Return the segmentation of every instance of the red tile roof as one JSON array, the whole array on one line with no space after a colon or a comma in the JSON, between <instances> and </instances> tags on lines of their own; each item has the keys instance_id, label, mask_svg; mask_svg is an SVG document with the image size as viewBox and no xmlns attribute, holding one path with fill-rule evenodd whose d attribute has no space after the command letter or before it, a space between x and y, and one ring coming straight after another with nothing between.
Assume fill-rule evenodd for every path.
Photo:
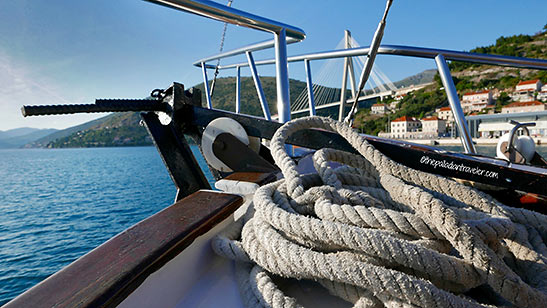
<instances>
[{"instance_id":1,"label":"red tile roof","mask_svg":"<svg viewBox=\"0 0 547 308\"><path fill-rule=\"evenodd\" d=\"M539 101L531 101L529 102L515 102L508 105L503 108L521 107L530 106L544 105L545 104Z\"/></svg>"},{"instance_id":2,"label":"red tile roof","mask_svg":"<svg viewBox=\"0 0 547 308\"><path fill-rule=\"evenodd\" d=\"M441 106L440 111L448 111L452 109L449 107L442 107Z\"/></svg>"},{"instance_id":3,"label":"red tile roof","mask_svg":"<svg viewBox=\"0 0 547 308\"><path fill-rule=\"evenodd\" d=\"M384 106L384 107L387 105L383 104L373 104L372 107L379 107Z\"/></svg>"},{"instance_id":4,"label":"red tile roof","mask_svg":"<svg viewBox=\"0 0 547 308\"><path fill-rule=\"evenodd\" d=\"M539 80L537 79L533 79L535 80L522 81L517 84L517 86L522 85L532 84L536 84Z\"/></svg>"},{"instance_id":5,"label":"red tile roof","mask_svg":"<svg viewBox=\"0 0 547 308\"><path fill-rule=\"evenodd\" d=\"M391 122L415 122L419 120L417 120L413 117L406 116L402 116L402 117L396 119Z\"/></svg>"},{"instance_id":6,"label":"red tile roof","mask_svg":"<svg viewBox=\"0 0 547 308\"><path fill-rule=\"evenodd\" d=\"M465 96L472 95L483 94L487 94L491 91L487 90L483 90L483 91L472 92L468 92L463 95Z\"/></svg>"},{"instance_id":7,"label":"red tile roof","mask_svg":"<svg viewBox=\"0 0 547 308\"><path fill-rule=\"evenodd\" d=\"M436 116L432 116L430 117L429 117L421 119L421 121L437 121L440 119Z\"/></svg>"}]
</instances>

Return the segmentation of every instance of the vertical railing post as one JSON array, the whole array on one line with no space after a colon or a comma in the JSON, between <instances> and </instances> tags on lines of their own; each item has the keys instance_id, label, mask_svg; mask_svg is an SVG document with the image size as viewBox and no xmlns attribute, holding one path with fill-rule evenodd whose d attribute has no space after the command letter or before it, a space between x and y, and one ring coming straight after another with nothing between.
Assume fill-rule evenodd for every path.
<instances>
[{"instance_id":1,"label":"vertical railing post","mask_svg":"<svg viewBox=\"0 0 547 308\"><path fill-rule=\"evenodd\" d=\"M280 123L285 123L291 119L290 102L289 82L288 73L287 48L286 45L286 30L284 29L275 34L275 44L276 74L277 98L278 119Z\"/></svg>"},{"instance_id":2,"label":"vertical railing post","mask_svg":"<svg viewBox=\"0 0 547 308\"><path fill-rule=\"evenodd\" d=\"M339 110L339 121L342 121L344 118L344 111L346 102L347 76L349 71L352 93L352 97L355 97L356 86L355 83L356 83L355 78L353 66L353 62L351 57L345 57L344 60L343 76L341 90ZM351 48L351 33L349 30L345 30L345 49Z\"/></svg>"},{"instance_id":3,"label":"vertical railing post","mask_svg":"<svg viewBox=\"0 0 547 308\"><path fill-rule=\"evenodd\" d=\"M455 123L457 124L463 146L466 153L475 154L476 152L465 118L460 102L455 85L451 76L449 68L443 55L439 53L435 58L435 60L443 85L445 89L450 106L454 116Z\"/></svg>"},{"instance_id":4,"label":"vertical railing post","mask_svg":"<svg viewBox=\"0 0 547 308\"><path fill-rule=\"evenodd\" d=\"M240 66L237 66L236 71L236 92L235 111L236 113L240 113L241 101L241 82L240 73L241 69Z\"/></svg>"},{"instance_id":5,"label":"vertical railing post","mask_svg":"<svg viewBox=\"0 0 547 308\"><path fill-rule=\"evenodd\" d=\"M348 58L347 56L344 60L343 75L342 79L341 92L340 99L339 112L338 121L343 121L344 117L344 112L346 101L347 78L348 70Z\"/></svg>"},{"instance_id":6,"label":"vertical railing post","mask_svg":"<svg viewBox=\"0 0 547 308\"><path fill-rule=\"evenodd\" d=\"M353 60L352 58L349 58L348 67L349 74L350 78L350 82L352 97L358 97L359 95L356 96L356 90L357 92L356 84L356 80L354 71ZM350 48L351 48L351 46L347 47Z\"/></svg>"},{"instance_id":7,"label":"vertical railing post","mask_svg":"<svg viewBox=\"0 0 547 308\"><path fill-rule=\"evenodd\" d=\"M315 103L313 89L312 79L310 62L308 58L304 60L306 75L307 88L309 105L309 110L310 116L316 116Z\"/></svg>"},{"instance_id":8,"label":"vertical railing post","mask_svg":"<svg viewBox=\"0 0 547 308\"><path fill-rule=\"evenodd\" d=\"M204 62L201 63L204 83L205 96L206 94L207 107L208 109L212 109L212 104L211 100L210 91L207 74L206 70L206 66Z\"/></svg>"},{"instance_id":9,"label":"vertical railing post","mask_svg":"<svg viewBox=\"0 0 547 308\"><path fill-rule=\"evenodd\" d=\"M252 75L255 85L264 116L268 121L271 121L271 116L269 108L260 80L255 63L252 53L249 51L246 52L249 66L251 70Z\"/></svg>"}]
</instances>

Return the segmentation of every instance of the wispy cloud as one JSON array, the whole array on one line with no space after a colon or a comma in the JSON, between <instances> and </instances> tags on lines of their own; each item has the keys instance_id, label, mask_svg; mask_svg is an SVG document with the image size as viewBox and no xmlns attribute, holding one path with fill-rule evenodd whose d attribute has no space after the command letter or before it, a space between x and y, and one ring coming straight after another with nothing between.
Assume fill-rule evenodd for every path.
<instances>
[{"instance_id":1,"label":"wispy cloud","mask_svg":"<svg viewBox=\"0 0 547 308\"><path fill-rule=\"evenodd\" d=\"M7 55L4 53L0 52L0 105L9 104L14 101L11 99L18 97L34 97L38 99L37 101L49 100L53 100L64 103L70 103L68 99L59 94L52 85L40 82L37 76L33 76L33 72L23 65L19 65Z\"/></svg>"},{"instance_id":2,"label":"wispy cloud","mask_svg":"<svg viewBox=\"0 0 547 308\"><path fill-rule=\"evenodd\" d=\"M43 67L34 67L26 63L22 62L16 60L5 52L0 49L0 130L4 130L19 127L28 126L42 128L62 128L82 123L101 115L78 115L69 117L57 116L23 118L20 111L21 105L28 105L67 104L76 103L82 100L74 100L75 98L63 94L67 90L63 90L63 86L58 84L52 77L48 76L48 71L54 70L54 63L47 63L47 68ZM58 65L64 65L68 62L64 61Z\"/></svg>"}]
</instances>

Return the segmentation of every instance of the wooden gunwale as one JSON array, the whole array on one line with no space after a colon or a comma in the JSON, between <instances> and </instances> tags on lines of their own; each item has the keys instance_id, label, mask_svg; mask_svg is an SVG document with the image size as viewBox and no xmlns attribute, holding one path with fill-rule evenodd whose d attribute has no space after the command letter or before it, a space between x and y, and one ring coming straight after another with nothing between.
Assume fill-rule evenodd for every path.
<instances>
[{"instance_id":1,"label":"wooden gunwale","mask_svg":"<svg viewBox=\"0 0 547 308\"><path fill-rule=\"evenodd\" d=\"M237 195L211 191L200 190L170 206L124 231L8 303L3 307L114 307L122 301L150 275L176 256L197 238L231 215L243 202L243 198Z\"/></svg>"}]
</instances>

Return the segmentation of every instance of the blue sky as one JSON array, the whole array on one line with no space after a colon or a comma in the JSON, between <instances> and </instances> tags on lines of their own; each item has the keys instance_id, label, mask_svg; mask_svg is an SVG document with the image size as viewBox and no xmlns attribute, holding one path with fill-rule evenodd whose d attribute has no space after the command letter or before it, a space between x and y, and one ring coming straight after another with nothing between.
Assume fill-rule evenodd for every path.
<instances>
[{"instance_id":1,"label":"blue sky","mask_svg":"<svg viewBox=\"0 0 547 308\"><path fill-rule=\"evenodd\" d=\"M0 131L23 126L45 128L66 128L103 115L81 115L22 118L19 109L24 104L91 103L97 98L138 98L147 96L153 88L166 88L172 81L178 81L189 87L201 82L201 71L190 64L194 61L217 52L223 25L218 22L137 0L0 0ZM394 0L384 38L383 43L461 50L492 44L501 35L534 34L547 23L547 1L541 0L520 1L498 0L473 1L413 0ZM385 6L385 0L337 1L268 1L234 0L233 7L299 27L305 30L307 37L304 42L288 46L289 55L335 48L346 28L361 45L368 45ZM431 60L378 57L377 65L394 81L435 66ZM269 34L233 26L229 26L224 50L271 38ZM291 78L304 79L303 65L290 65ZM273 51L265 51L255 54L256 59L273 57ZM272 70L259 68L261 75L272 75ZM312 63L312 70L319 70L320 64ZM228 76L234 72L222 72L220 76Z\"/></svg>"}]
</instances>

